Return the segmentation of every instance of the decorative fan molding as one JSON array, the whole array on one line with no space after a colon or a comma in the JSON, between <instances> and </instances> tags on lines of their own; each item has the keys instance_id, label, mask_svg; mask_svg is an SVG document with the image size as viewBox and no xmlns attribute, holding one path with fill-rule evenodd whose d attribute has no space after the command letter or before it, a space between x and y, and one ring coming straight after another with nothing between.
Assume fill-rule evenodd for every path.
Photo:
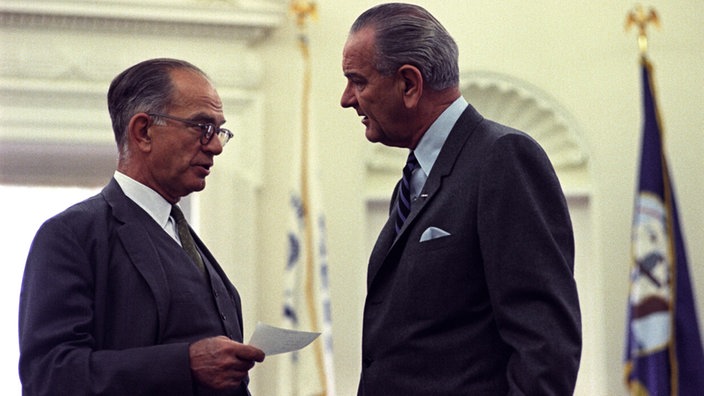
<instances>
[{"instance_id":1,"label":"decorative fan molding","mask_svg":"<svg viewBox=\"0 0 704 396\"><path fill-rule=\"evenodd\" d=\"M587 165L588 155L581 138L581 131L577 122L555 99L540 89L526 82L507 75L490 72L470 72L462 76L461 90L465 96L485 117L528 133L540 143L558 170L583 167Z\"/></svg>"},{"instance_id":2,"label":"decorative fan molding","mask_svg":"<svg viewBox=\"0 0 704 396\"><path fill-rule=\"evenodd\" d=\"M528 133L541 144L550 158L563 185L570 195L588 195L590 188L588 160L589 156L581 137L581 130L575 119L552 97L540 89L526 82L507 75L491 72L468 72L462 74L460 88L465 98L485 117ZM391 185L397 180L406 155L406 151L373 144L367 160L367 170L372 190L386 178L386 186ZM371 190L370 195L377 195Z\"/></svg>"}]
</instances>

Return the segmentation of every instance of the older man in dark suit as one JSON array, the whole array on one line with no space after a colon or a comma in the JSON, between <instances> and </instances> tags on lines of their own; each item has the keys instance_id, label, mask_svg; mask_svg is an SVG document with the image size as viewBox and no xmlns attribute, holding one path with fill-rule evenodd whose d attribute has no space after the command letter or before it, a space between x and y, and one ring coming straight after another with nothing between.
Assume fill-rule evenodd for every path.
<instances>
[{"instance_id":1,"label":"older man in dark suit","mask_svg":"<svg viewBox=\"0 0 704 396\"><path fill-rule=\"evenodd\" d=\"M36 235L28 257L21 290L19 320L20 352L19 370L24 395L247 395L247 371L264 358L262 350L242 344L242 319L239 295L213 256L185 222L177 203L184 196L203 189L214 160L233 134L221 125L225 122L221 100L205 74L187 62L171 59L151 59L129 68L114 79L108 93L108 104L119 153L117 172L101 193L72 207L45 222Z\"/></svg>"},{"instance_id":2,"label":"older man in dark suit","mask_svg":"<svg viewBox=\"0 0 704 396\"><path fill-rule=\"evenodd\" d=\"M572 229L565 198L551 164L540 146L524 133L485 119L460 95L456 43L438 21L423 8L405 4L383 4L366 11L354 22L343 52L343 71L348 80L340 105L352 108L361 116L369 141L410 149L409 160L392 199L389 219L380 234L369 261L366 299L363 318L362 365L358 394L367 396L408 395L571 395L574 389L581 352L580 312L573 272L574 246Z\"/></svg>"}]
</instances>

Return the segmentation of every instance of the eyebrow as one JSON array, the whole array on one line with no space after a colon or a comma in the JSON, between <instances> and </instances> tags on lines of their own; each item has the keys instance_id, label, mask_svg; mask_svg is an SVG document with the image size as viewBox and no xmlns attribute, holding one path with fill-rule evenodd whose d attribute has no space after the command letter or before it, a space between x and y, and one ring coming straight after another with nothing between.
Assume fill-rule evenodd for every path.
<instances>
[{"instance_id":1,"label":"eyebrow","mask_svg":"<svg viewBox=\"0 0 704 396\"><path fill-rule=\"evenodd\" d=\"M202 123L207 123L215 125L217 125L216 120L211 116L207 114L203 113L197 113L189 118L195 122ZM225 124L228 121L224 119L223 118L223 122L219 125L221 125Z\"/></svg>"},{"instance_id":2,"label":"eyebrow","mask_svg":"<svg viewBox=\"0 0 704 396\"><path fill-rule=\"evenodd\" d=\"M364 76L356 72L347 72L343 74L345 75L344 76L349 79L366 79Z\"/></svg>"}]
</instances>

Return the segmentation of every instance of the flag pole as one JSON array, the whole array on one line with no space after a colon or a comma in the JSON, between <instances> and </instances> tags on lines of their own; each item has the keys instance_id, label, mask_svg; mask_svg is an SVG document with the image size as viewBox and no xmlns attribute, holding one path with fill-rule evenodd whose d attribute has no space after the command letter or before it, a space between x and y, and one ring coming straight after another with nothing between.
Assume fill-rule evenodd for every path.
<instances>
[{"instance_id":1,"label":"flag pole","mask_svg":"<svg viewBox=\"0 0 704 396\"><path fill-rule=\"evenodd\" d=\"M654 8L650 7L647 11L640 5L638 5L628 12L626 19L625 26L626 31L629 31L631 27L635 26L638 30L637 42L639 47L640 55L643 60L647 59L648 44L647 29L651 24L659 29L660 23L658 15Z\"/></svg>"},{"instance_id":2,"label":"flag pole","mask_svg":"<svg viewBox=\"0 0 704 396\"><path fill-rule=\"evenodd\" d=\"M652 67L648 55L648 39L647 30L650 25L660 28L660 19L656 10L652 6L645 10L642 5L638 4L626 15L625 30L628 32L634 26L638 29L637 41L639 49L641 63L648 71L649 80L648 83L655 99L655 87L653 83L652 72ZM659 113L656 113L657 122L660 127L661 136L663 131Z\"/></svg>"},{"instance_id":3,"label":"flag pole","mask_svg":"<svg viewBox=\"0 0 704 396\"><path fill-rule=\"evenodd\" d=\"M654 118L656 132L659 136L659 161L661 165L661 173L658 177L663 181L661 193L664 207L667 214L664 225L667 235L674 235L676 225L673 222L674 206L666 157L664 153L664 134L658 109L651 63L648 56L648 39L647 30L650 25L660 28L660 21L657 13L653 7L649 7L647 11L639 4L632 9L626 16L625 28L627 32L633 27L637 27L637 40L640 57L640 62L643 68L644 97L650 97L653 107L650 112L644 102L646 119L649 112ZM677 361L677 353L674 341L677 337L676 333L677 327L674 316L670 321L670 339L667 351L670 372L668 382L670 395L679 395L679 365ZM669 304L670 312L674 312L677 303L676 298L677 263L676 258L676 248L674 238L668 238L667 261L670 265L669 272L671 294ZM631 394L636 395L647 394L651 392L648 388L655 385L642 383L637 379L632 381L629 377L634 367L630 358L626 368L626 376L625 380ZM644 172L642 162L640 172ZM634 251L631 256L636 257Z\"/></svg>"},{"instance_id":4,"label":"flag pole","mask_svg":"<svg viewBox=\"0 0 704 396\"><path fill-rule=\"evenodd\" d=\"M312 331L319 332L319 320L316 308L315 287L314 277L315 269L314 236L313 229L314 215L310 209L311 198L310 193L309 172L310 120L309 116L310 108L310 95L312 79L312 71L309 47L309 39L307 31L307 20L317 17L317 8L315 2L310 0L291 0L290 10L295 16L298 32L298 42L303 61L303 84L301 108L301 195L305 240L306 276L304 281L305 287L306 304L313 327ZM322 343L318 342L313 345L316 364L322 391L320 395L324 396L328 394L326 376L323 356Z\"/></svg>"},{"instance_id":5,"label":"flag pole","mask_svg":"<svg viewBox=\"0 0 704 396\"><path fill-rule=\"evenodd\" d=\"M652 66L647 57L647 28L651 25L660 26L657 14L651 7L646 13L640 6L627 15L626 28L637 26L642 71L643 97L643 129L636 210L634 214L632 241L632 267L630 281L625 365L626 383L632 395L656 394L661 395L699 395L704 387L704 358L693 291L690 283L684 238L681 232L674 190L667 163L664 146L664 132L658 108ZM651 277L658 266L660 275L654 283Z\"/></svg>"},{"instance_id":6,"label":"flag pole","mask_svg":"<svg viewBox=\"0 0 704 396\"><path fill-rule=\"evenodd\" d=\"M674 209L668 165L665 153L664 131L657 105L657 98L653 75L653 68L648 55L648 39L647 30L650 25L660 28L660 22L658 14L654 8L650 6L647 11L639 4L628 13L625 27L628 32L634 25L638 30L637 41L642 65L646 71L647 77L644 81L645 89L650 92L650 96L654 106L654 116L660 142L660 161L662 165L663 199L667 214L665 226L668 235L674 235L674 227L672 215ZM676 298L677 278L676 273L677 269L676 250L674 238L669 238L668 242L669 252L668 262L672 264L669 270L672 292L670 305L672 312L677 303ZM679 384L677 380L679 368L676 349L672 342L668 352L671 373L669 381L670 385L670 395L679 395ZM671 340L677 340L677 328L674 317L671 321ZM636 386L630 390L635 394L640 394L640 389Z\"/></svg>"},{"instance_id":7,"label":"flag pole","mask_svg":"<svg viewBox=\"0 0 704 396\"><path fill-rule=\"evenodd\" d=\"M657 12L653 7L649 7L646 12L642 5L638 4L626 15L625 30L628 32L634 26L638 29L637 40L639 51L641 64L648 70L648 85L652 93L654 100L656 100L655 88L653 78L653 68L648 56L648 39L647 30L650 25L660 28L660 19ZM664 130L661 123L659 111L655 115L661 136L661 140L664 140Z\"/></svg>"}]
</instances>

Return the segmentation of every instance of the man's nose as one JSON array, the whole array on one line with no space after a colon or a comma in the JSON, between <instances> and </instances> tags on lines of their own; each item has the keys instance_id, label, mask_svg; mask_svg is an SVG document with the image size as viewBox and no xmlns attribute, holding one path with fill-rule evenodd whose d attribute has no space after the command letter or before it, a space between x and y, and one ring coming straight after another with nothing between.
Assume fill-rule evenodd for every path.
<instances>
[{"instance_id":1,"label":"man's nose","mask_svg":"<svg viewBox=\"0 0 704 396\"><path fill-rule=\"evenodd\" d=\"M223 150L223 146L218 136L217 135L212 137L210 141L206 145L202 145L202 150L206 152L212 153L213 155L217 155L221 154Z\"/></svg>"},{"instance_id":2,"label":"man's nose","mask_svg":"<svg viewBox=\"0 0 704 396\"><path fill-rule=\"evenodd\" d=\"M356 102L356 98L349 84L348 84L343 91L341 98L340 103L343 108L347 108L352 107L354 106Z\"/></svg>"}]
</instances>

